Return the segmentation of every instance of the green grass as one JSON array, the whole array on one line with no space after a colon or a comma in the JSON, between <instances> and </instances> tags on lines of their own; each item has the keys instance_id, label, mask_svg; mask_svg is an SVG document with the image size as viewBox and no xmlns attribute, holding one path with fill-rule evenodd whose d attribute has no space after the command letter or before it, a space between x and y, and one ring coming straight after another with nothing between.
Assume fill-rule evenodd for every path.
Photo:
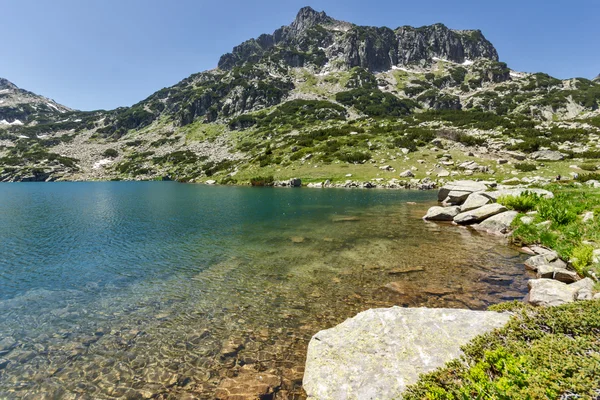
<instances>
[{"instance_id":1,"label":"green grass","mask_svg":"<svg viewBox=\"0 0 600 400\"><path fill-rule=\"evenodd\" d=\"M214 140L225 132L225 126L221 124L207 123L202 123L201 121L197 121L187 126L182 130L184 130L186 141L208 141L213 142Z\"/></svg>"},{"instance_id":2,"label":"green grass","mask_svg":"<svg viewBox=\"0 0 600 400\"><path fill-rule=\"evenodd\" d=\"M589 275L590 270L597 274L600 273L600 266L592 264L591 250L593 250L592 246L584 245L584 242L595 243L596 247L600 247L600 220L597 216L600 212L600 191L594 189L562 186L556 185L550 188L555 194L555 199L538 198L530 196L519 196L518 200L510 199L507 204L517 203L519 207L526 202L526 207L518 211L537 210L533 223L524 225L519 218L515 218L512 240L517 245L542 244L557 251L561 257L566 260L573 258L578 259L574 266L582 275ZM592 211L597 217L584 223L581 214ZM546 221L551 221L551 226L539 225ZM499 200L506 202L506 198Z\"/></svg>"},{"instance_id":3,"label":"green grass","mask_svg":"<svg viewBox=\"0 0 600 400\"><path fill-rule=\"evenodd\" d=\"M404 400L431 399L557 399L561 397L591 399L599 395L598 377L600 373L600 300L595 300L548 308L534 308L519 302L502 304L491 308L501 311L510 310L515 313L507 325L503 328L478 337L463 347L464 356L429 374L422 375L417 383L409 387L404 395Z\"/></svg>"},{"instance_id":4,"label":"green grass","mask_svg":"<svg viewBox=\"0 0 600 400\"><path fill-rule=\"evenodd\" d=\"M527 212L535 209L540 201L540 196L529 192L525 192L518 196L501 196L497 201L498 203L503 205L509 209L521 212Z\"/></svg>"}]
</instances>

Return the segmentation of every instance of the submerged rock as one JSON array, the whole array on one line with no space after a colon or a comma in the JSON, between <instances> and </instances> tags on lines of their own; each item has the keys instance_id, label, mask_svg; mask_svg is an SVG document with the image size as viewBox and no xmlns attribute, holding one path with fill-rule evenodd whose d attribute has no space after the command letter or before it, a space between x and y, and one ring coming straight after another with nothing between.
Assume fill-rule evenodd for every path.
<instances>
[{"instance_id":1,"label":"submerged rock","mask_svg":"<svg viewBox=\"0 0 600 400\"><path fill-rule=\"evenodd\" d=\"M386 399L399 398L407 386L416 382L420 374L429 372L460 356L460 347L476 336L503 326L509 320L509 315L492 312L451 309L431 309L423 308L411 309L395 307L386 309L373 309L363 312L333 328L319 332L312 339L309 344L303 385L309 399Z\"/></svg>"}]
</instances>

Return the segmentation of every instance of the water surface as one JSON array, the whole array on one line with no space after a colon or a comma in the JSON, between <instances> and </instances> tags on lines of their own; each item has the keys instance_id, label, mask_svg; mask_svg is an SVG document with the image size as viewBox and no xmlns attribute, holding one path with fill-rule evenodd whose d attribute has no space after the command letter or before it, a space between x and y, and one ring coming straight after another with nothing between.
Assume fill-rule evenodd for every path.
<instances>
[{"instance_id":1,"label":"water surface","mask_svg":"<svg viewBox=\"0 0 600 400\"><path fill-rule=\"evenodd\" d=\"M522 297L527 289L522 256L500 240L459 227L422 222L421 217L435 201L435 192L326 189L289 189L203 186L161 182L129 183L106 183L0 184L0 398L183 398L209 399L258 372L281 378L282 392L290 398L302 398L301 383L306 346L312 335L366 309L395 305L484 309L490 304Z\"/></svg>"}]
</instances>

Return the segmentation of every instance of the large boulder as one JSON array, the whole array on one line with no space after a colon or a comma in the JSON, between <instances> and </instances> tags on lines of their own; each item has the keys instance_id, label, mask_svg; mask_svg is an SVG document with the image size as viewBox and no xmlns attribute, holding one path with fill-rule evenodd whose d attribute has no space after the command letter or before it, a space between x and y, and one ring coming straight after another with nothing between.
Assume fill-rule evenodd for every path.
<instances>
[{"instance_id":1,"label":"large boulder","mask_svg":"<svg viewBox=\"0 0 600 400\"><path fill-rule=\"evenodd\" d=\"M483 206L491 202L491 199L479 193L471 193L461 207L461 211L464 212L472 210Z\"/></svg>"},{"instance_id":2,"label":"large boulder","mask_svg":"<svg viewBox=\"0 0 600 400\"><path fill-rule=\"evenodd\" d=\"M486 231L495 234L505 234L510 231L510 227L512 223L519 213L515 211L507 211L502 213L498 214L487 219L480 223L476 228L480 230Z\"/></svg>"},{"instance_id":3,"label":"large boulder","mask_svg":"<svg viewBox=\"0 0 600 400\"><path fill-rule=\"evenodd\" d=\"M480 222L488 218L501 213L507 211L507 208L499 204L495 203L493 204L488 204L480 208L460 213L454 218L454 222L459 224L464 225L472 224Z\"/></svg>"},{"instance_id":4,"label":"large boulder","mask_svg":"<svg viewBox=\"0 0 600 400\"><path fill-rule=\"evenodd\" d=\"M389 399L400 398L407 385L415 383L420 374L429 372L462 355L460 347L476 336L501 327L508 321L509 315L492 312L451 309L404 308L394 307L386 309L373 309L365 311L333 328L317 333L309 343L303 385L309 399Z\"/></svg>"},{"instance_id":5,"label":"large boulder","mask_svg":"<svg viewBox=\"0 0 600 400\"><path fill-rule=\"evenodd\" d=\"M301 179L297 178L291 178L288 183L289 186L292 187L300 187L302 186L302 182Z\"/></svg>"},{"instance_id":6,"label":"large boulder","mask_svg":"<svg viewBox=\"0 0 600 400\"><path fill-rule=\"evenodd\" d=\"M434 206L429 209L427 213L423 218L426 220L435 221L453 221L454 217L456 217L460 212L460 207L457 206L445 207Z\"/></svg>"},{"instance_id":7,"label":"large boulder","mask_svg":"<svg viewBox=\"0 0 600 400\"><path fill-rule=\"evenodd\" d=\"M467 180L459 181L450 182L446 184L439 190L438 195L438 201L444 201L448 196L449 192L463 192L467 194L466 198L470 194L474 192L481 192L487 190L487 187L484 183Z\"/></svg>"},{"instance_id":8,"label":"large boulder","mask_svg":"<svg viewBox=\"0 0 600 400\"><path fill-rule=\"evenodd\" d=\"M547 150L539 150L541 151L537 151L530 154L530 158L531 158L538 161L560 161L564 159L564 155L561 153L557 151Z\"/></svg>"},{"instance_id":9,"label":"large boulder","mask_svg":"<svg viewBox=\"0 0 600 400\"><path fill-rule=\"evenodd\" d=\"M530 291L527 297L527 300L530 304L538 306L557 306L563 304L570 303L575 300L576 291L568 285L562 282L556 280L543 278L539 279L530 280L528 284Z\"/></svg>"}]
</instances>

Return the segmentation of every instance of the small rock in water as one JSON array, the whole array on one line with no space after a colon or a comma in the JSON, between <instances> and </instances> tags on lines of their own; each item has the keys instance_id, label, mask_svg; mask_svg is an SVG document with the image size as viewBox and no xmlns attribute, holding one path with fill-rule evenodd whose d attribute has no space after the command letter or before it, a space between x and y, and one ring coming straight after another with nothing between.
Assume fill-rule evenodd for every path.
<instances>
[{"instance_id":1,"label":"small rock in water","mask_svg":"<svg viewBox=\"0 0 600 400\"><path fill-rule=\"evenodd\" d=\"M421 266L416 266L414 267L396 268L388 271L389 276L390 275L397 275L409 273L414 272L420 272L425 271L425 268Z\"/></svg>"},{"instance_id":2,"label":"small rock in water","mask_svg":"<svg viewBox=\"0 0 600 400\"><path fill-rule=\"evenodd\" d=\"M338 217L333 217L332 220L334 222L348 222L357 221L361 220L358 217L354 216L340 216Z\"/></svg>"}]
</instances>

